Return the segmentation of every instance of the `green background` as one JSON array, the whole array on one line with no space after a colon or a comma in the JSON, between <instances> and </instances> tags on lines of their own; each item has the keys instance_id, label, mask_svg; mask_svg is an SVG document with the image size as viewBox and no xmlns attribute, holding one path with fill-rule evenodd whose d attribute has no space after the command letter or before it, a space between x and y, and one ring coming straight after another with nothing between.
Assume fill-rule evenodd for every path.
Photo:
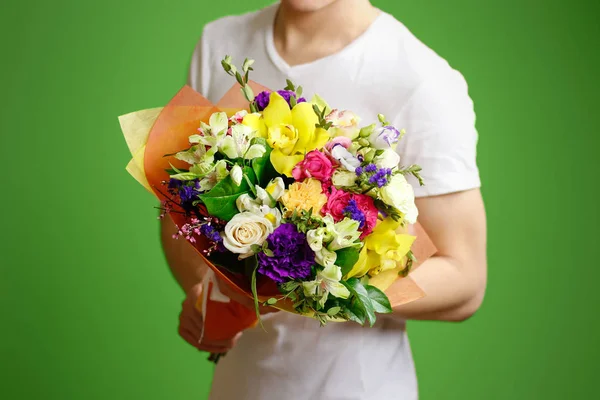
<instances>
[{"instance_id":1,"label":"green background","mask_svg":"<svg viewBox=\"0 0 600 400\"><path fill-rule=\"evenodd\" d=\"M134 110L163 105L184 82L191 51L206 21L263 6L269 2L231 0L213 3L189 0L7 1L0 12L1 151L3 164L1 266L0 397L7 399L205 399L213 367L176 335L176 323L182 294L170 276L160 250L154 200L123 169L129 157L116 117ZM519 0L490 1L472 0L378 1L373 3L398 17L420 38L466 75L476 107L480 135L479 162L489 220L489 285L484 305L475 317L463 324L411 322L409 328L423 399L585 399L594 397L598 356L597 286L600 274L593 252L598 236L597 182L598 164L599 23L597 1Z\"/></svg>"}]
</instances>

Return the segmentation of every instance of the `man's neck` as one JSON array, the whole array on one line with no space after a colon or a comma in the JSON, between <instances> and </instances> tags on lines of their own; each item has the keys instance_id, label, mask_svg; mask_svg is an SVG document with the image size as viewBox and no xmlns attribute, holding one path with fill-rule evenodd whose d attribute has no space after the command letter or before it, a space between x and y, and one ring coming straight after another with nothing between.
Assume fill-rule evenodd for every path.
<instances>
[{"instance_id":1,"label":"man's neck","mask_svg":"<svg viewBox=\"0 0 600 400\"><path fill-rule=\"evenodd\" d=\"M290 65L303 64L336 53L345 47L366 31L380 12L366 0L339 0L326 7L317 11L304 13L289 9L283 1L279 7L274 28L274 39L277 50L281 57Z\"/></svg>"}]
</instances>

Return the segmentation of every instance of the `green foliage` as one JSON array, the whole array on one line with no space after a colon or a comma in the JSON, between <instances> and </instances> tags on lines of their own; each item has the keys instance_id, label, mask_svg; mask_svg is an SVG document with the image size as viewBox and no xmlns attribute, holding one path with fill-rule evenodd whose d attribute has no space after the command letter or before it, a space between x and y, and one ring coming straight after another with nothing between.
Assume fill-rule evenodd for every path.
<instances>
[{"instance_id":1,"label":"green foliage","mask_svg":"<svg viewBox=\"0 0 600 400\"><path fill-rule=\"evenodd\" d=\"M243 172L247 179L242 181L239 186L234 183L230 176L229 176L217 183L215 187L206 193L199 195L200 198L205 205L209 213L214 216L226 221L230 220L238 211L236 204L237 198L242 194L251 192L251 188L248 181L252 184L256 184L256 176L253 169L249 167L244 167Z\"/></svg>"},{"instance_id":2,"label":"green foliage","mask_svg":"<svg viewBox=\"0 0 600 400\"><path fill-rule=\"evenodd\" d=\"M265 187L272 179L278 176L277 172L274 168L270 161L270 155L272 150L264 138L253 138L250 145L259 144L265 145L266 151L262 157L256 158L251 161L251 166L254 172L256 177L256 181L261 187Z\"/></svg>"},{"instance_id":3,"label":"green foliage","mask_svg":"<svg viewBox=\"0 0 600 400\"><path fill-rule=\"evenodd\" d=\"M352 268L355 265L359 258L360 251L358 247L354 246L341 249L336 251L337 257L335 264L339 266L342 272L342 276L346 275Z\"/></svg>"}]
</instances>

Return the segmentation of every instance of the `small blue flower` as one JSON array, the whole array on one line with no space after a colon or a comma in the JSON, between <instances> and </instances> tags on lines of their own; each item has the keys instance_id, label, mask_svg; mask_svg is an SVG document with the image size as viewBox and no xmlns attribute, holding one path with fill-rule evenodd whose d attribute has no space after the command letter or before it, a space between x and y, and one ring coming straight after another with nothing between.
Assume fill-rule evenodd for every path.
<instances>
[{"instance_id":1,"label":"small blue flower","mask_svg":"<svg viewBox=\"0 0 600 400\"><path fill-rule=\"evenodd\" d=\"M343 214L347 217L359 222L359 229L363 229L366 219L364 213L359 209L357 204L355 200L351 199L348 204L343 210Z\"/></svg>"},{"instance_id":2,"label":"small blue flower","mask_svg":"<svg viewBox=\"0 0 600 400\"><path fill-rule=\"evenodd\" d=\"M368 164L364 169L365 172L369 172L369 173L378 171L377 170L377 166L374 164Z\"/></svg>"}]
</instances>

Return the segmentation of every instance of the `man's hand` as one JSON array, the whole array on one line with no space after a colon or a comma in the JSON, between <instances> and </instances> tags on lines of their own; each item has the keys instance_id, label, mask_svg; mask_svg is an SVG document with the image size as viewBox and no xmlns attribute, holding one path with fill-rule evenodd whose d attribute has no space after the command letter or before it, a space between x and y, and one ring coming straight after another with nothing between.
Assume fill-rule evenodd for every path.
<instances>
[{"instance_id":1,"label":"man's hand","mask_svg":"<svg viewBox=\"0 0 600 400\"><path fill-rule=\"evenodd\" d=\"M255 307L254 300L240 293L221 280L217 280L219 281L219 288L221 292L232 300L254 311ZM259 303L259 310L260 314L266 314L276 312L280 310L268 306L264 306Z\"/></svg>"},{"instance_id":2,"label":"man's hand","mask_svg":"<svg viewBox=\"0 0 600 400\"><path fill-rule=\"evenodd\" d=\"M182 304L182 310L179 317L179 327L178 332L183 339L191 345L199 350L214 353L225 353L234 347L241 334L241 332L234 338L230 340L220 341L210 341L203 340L199 343L203 325L203 319L201 314L195 307L198 297L202 295L202 283L200 282L193 286L189 290L185 299Z\"/></svg>"},{"instance_id":3,"label":"man's hand","mask_svg":"<svg viewBox=\"0 0 600 400\"><path fill-rule=\"evenodd\" d=\"M179 319L179 335L190 344L200 350L215 353L224 353L233 348L239 338L243 334L240 332L233 340L217 341L213 341L209 342L205 340L198 342L201 335L203 323L202 315L196 307L197 300L202 294L202 282L192 286L182 304L182 309ZM222 293L227 296L233 301L235 301L254 311L254 304L253 300L239 293L233 289L223 281L219 281L219 288ZM266 314L279 311L277 309L262 305L258 307L261 314Z\"/></svg>"}]
</instances>

